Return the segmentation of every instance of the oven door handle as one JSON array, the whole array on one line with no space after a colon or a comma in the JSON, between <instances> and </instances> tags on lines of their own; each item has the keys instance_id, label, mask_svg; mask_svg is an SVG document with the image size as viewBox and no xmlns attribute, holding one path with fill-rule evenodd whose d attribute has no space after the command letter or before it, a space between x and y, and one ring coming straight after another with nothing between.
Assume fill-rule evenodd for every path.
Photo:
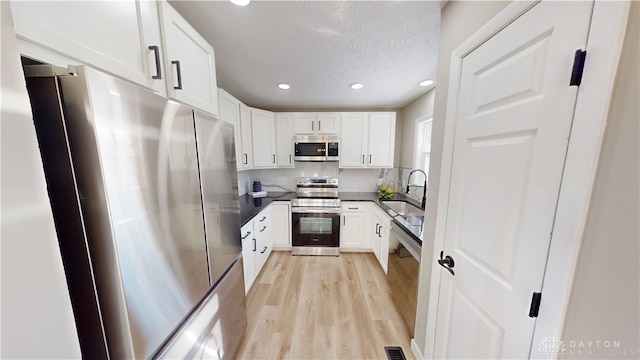
<instances>
[{"instance_id":1,"label":"oven door handle","mask_svg":"<svg viewBox=\"0 0 640 360\"><path fill-rule=\"evenodd\" d=\"M300 213L305 214L303 213L322 214L340 214L340 208L331 208L325 207L327 208L307 207L292 207L291 212L294 213Z\"/></svg>"}]
</instances>

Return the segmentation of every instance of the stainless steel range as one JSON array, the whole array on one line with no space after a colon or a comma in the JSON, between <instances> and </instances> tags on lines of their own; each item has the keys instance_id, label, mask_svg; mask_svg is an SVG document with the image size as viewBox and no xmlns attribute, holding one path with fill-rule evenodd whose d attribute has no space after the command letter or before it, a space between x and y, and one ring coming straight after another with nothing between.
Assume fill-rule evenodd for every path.
<instances>
[{"instance_id":1,"label":"stainless steel range","mask_svg":"<svg viewBox=\"0 0 640 360\"><path fill-rule=\"evenodd\" d=\"M297 189L297 198L292 200L292 255L322 255L339 256L340 236L340 199L338 199L338 179L325 177L304 177L296 179Z\"/></svg>"}]
</instances>

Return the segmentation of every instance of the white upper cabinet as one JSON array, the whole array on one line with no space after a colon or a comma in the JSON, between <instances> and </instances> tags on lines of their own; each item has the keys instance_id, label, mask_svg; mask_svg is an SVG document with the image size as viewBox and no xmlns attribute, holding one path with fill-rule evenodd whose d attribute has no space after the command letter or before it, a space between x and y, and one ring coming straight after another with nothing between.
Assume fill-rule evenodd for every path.
<instances>
[{"instance_id":1,"label":"white upper cabinet","mask_svg":"<svg viewBox=\"0 0 640 360\"><path fill-rule=\"evenodd\" d=\"M355 113L342 113L341 130L340 155L339 168L393 168L395 140L395 128L396 114L392 112L374 112L370 113L360 112Z\"/></svg>"},{"instance_id":2,"label":"white upper cabinet","mask_svg":"<svg viewBox=\"0 0 640 360\"><path fill-rule=\"evenodd\" d=\"M241 151L239 155L241 166L237 168L240 170L253 169L253 143L251 121L251 111L249 107L241 103L240 106L240 139L241 145L240 147Z\"/></svg>"},{"instance_id":3,"label":"white upper cabinet","mask_svg":"<svg viewBox=\"0 0 640 360\"><path fill-rule=\"evenodd\" d=\"M294 133L294 117L289 113L276 113L275 117L276 125L276 166L282 168L290 168L294 167L293 155L294 155L293 139Z\"/></svg>"},{"instance_id":4,"label":"white upper cabinet","mask_svg":"<svg viewBox=\"0 0 640 360\"><path fill-rule=\"evenodd\" d=\"M367 152L368 130L368 113L345 113L342 117L341 133L342 135L340 143L339 167L343 168L356 167L366 167L365 154Z\"/></svg>"},{"instance_id":5,"label":"white upper cabinet","mask_svg":"<svg viewBox=\"0 0 640 360\"><path fill-rule=\"evenodd\" d=\"M275 117L273 112L251 108L251 130L253 142L253 168L276 168L275 122Z\"/></svg>"},{"instance_id":6,"label":"white upper cabinet","mask_svg":"<svg viewBox=\"0 0 640 360\"><path fill-rule=\"evenodd\" d=\"M293 115L295 126L294 125L296 135L337 135L340 127L339 126L341 115L340 113L324 113L303 112L299 113L283 113Z\"/></svg>"},{"instance_id":7,"label":"white upper cabinet","mask_svg":"<svg viewBox=\"0 0 640 360\"><path fill-rule=\"evenodd\" d=\"M396 114L392 112L386 112L382 113L369 113L368 146L368 167L385 168L392 168L394 160L395 136L395 130Z\"/></svg>"},{"instance_id":8,"label":"white upper cabinet","mask_svg":"<svg viewBox=\"0 0 640 360\"><path fill-rule=\"evenodd\" d=\"M236 155L236 167L238 171L253 168L253 159L250 109L237 99L223 89L219 88L218 91L220 119L234 125L234 135Z\"/></svg>"},{"instance_id":9,"label":"white upper cabinet","mask_svg":"<svg viewBox=\"0 0 640 360\"><path fill-rule=\"evenodd\" d=\"M340 127L341 113L317 113L317 134L338 134Z\"/></svg>"},{"instance_id":10,"label":"white upper cabinet","mask_svg":"<svg viewBox=\"0 0 640 360\"><path fill-rule=\"evenodd\" d=\"M167 2L163 1L160 4L162 23L162 28L165 51L165 61L167 72L167 87L169 97L173 98L186 104L196 107L218 117L218 106L217 85L215 67L214 50L201 35L196 32L187 21L183 18Z\"/></svg>"},{"instance_id":11,"label":"white upper cabinet","mask_svg":"<svg viewBox=\"0 0 640 360\"><path fill-rule=\"evenodd\" d=\"M162 59L163 48L161 38L157 4L153 1L127 1L12 1L11 5L15 26L15 31L20 43L20 52L24 55L45 62L65 67L72 61L74 65L89 65L149 88L161 94L166 95L165 71Z\"/></svg>"},{"instance_id":12,"label":"white upper cabinet","mask_svg":"<svg viewBox=\"0 0 640 360\"><path fill-rule=\"evenodd\" d=\"M315 130L316 117L315 113L287 113L288 115L293 116L294 120L294 127L296 135L311 135L317 132Z\"/></svg>"},{"instance_id":13,"label":"white upper cabinet","mask_svg":"<svg viewBox=\"0 0 640 360\"><path fill-rule=\"evenodd\" d=\"M242 169L244 158L242 154L241 126L240 121L240 102L231 95L222 89L218 89L218 95L220 119L228 123L233 124L234 128L235 153L236 163L236 167L238 170Z\"/></svg>"}]
</instances>

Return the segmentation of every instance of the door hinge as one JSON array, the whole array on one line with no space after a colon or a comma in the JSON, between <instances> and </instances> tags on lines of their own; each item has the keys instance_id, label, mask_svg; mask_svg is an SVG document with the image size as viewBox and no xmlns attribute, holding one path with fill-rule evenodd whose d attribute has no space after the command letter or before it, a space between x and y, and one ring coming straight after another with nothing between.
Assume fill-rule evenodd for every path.
<instances>
[{"instance_id":1,"label":"door hinge","mask_svg":"<svg viewBox=\"0 0 640 360\"><path fill-rule=\"evenodd\" d=\"M586 56L586 51L579 49L575 51L574 60L570 82L570 86L580 86L581 84L584 67Z\"/></svg>"},{"instance_id":2,"label":"door hinge","mask_svg":"<svg viewBox=\"0 0 640 360\"><path fill-rule=\"evenodd\" d=\"M531 304L529 313L529 317L534 318L538 316L541 300L542 293L534 292L532 296Z\"/></svg>"}]
</instances>

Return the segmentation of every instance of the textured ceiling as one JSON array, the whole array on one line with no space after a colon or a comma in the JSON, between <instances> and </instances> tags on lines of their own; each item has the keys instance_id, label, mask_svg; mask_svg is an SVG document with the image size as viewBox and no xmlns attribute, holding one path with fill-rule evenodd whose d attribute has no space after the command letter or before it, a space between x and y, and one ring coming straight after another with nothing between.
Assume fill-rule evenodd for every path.
<instances>
[{"instance_id":1,"label":"textured ceiling","mask_svg":"<svg viewBox=\"0 0 640 360\"><path fill-rule=\"evenodd\" d=\"M247 7L238 7L226 1L179 1L169 1L215 49L218 85L248 105L271 110L368 109L400 108L432 88L419 87L418 82L427 79L435 79L440 22L440 1L252 1ZM349 88L351 83L364 83L364 88L356 91ZM290 84L291 90L279 90L276 85L282 82Z\"/></svg>"}]
</instances>

